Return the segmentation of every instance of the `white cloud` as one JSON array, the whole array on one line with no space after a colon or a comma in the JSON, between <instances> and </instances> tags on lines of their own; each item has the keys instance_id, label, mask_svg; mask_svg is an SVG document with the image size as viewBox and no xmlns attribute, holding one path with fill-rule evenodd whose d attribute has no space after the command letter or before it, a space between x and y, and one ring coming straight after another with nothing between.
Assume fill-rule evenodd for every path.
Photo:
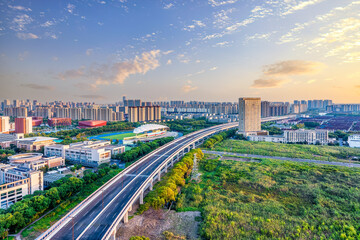
<instances>
[{"instance_id":1,"label":"white cloud","mask_svg":"<svg viewBox=\"0 0 360 240\"><path fill-rule=\"evenodd\" d=\"M24 11L28 12L29 11L33 11L29 8L27 8L23 6L16 6L8 5L8 7L14 10Z\"/></svg>"},{"instance_id":2,"label":"white cloud","mask_svg":"<svg viewBox=\"0 0 360 240\"><path fill-rule=\"evenodd\" d=\"M24 40L31 39L38 39L40 38L36 35L32 33L17 33L16 36L20 39Z\"/></svg>"},{"instance_id":3,"label":"white cloud","mask_svg":"<svg viewBox=\"0 0 360 240\"><path fill-rule=\"evenodd\" d=\"M161 55L161 50L153 50L151 51L142 53L140 56L135 56L135 58L131 60L128 60L111 64L94 64L88 67L81 67L78 69L72 69L58 75L59 78L63 80L70 79L85 79L92 81L88 84L92 89L96 88L100 85L119 84L123 84L126 79L132 75L140 74L144 75L149 71L157 68L160 66L159 59Z\"/></svg>"},{"instance_id":4,"label":"white cloud","mask_svg":"<svg viewBox=\"0 0 360 240\"><path fill-rule=\"evenodd\" d=\"M171 8L175 6L174 5L173 3L168 3L170 4L167 4L162 8L166 9L166 10Z\"/></svg>"},{"instance_id":5,"label":"white cloud","mask_svg":"<svg viewBox=\"0 0 360 240\"><path fill-rule=\"evenodd\" d=\"M208 0L208 3L213 7L218 7L224 5L236 3L239 0Z\"/></svg>"},{"instance_id":6,"label":"white cloud","mask_svg":"<svg viewBox=\"0 0 360 240\"><path fill-rule=\"evenodd\" d=\"M189 25L183 28L184 30L189 31L193 30L197 27L204 27L206 26L202 21L198 20L193 20L192 22L194 23L191 25Z\"/></svg>"},{"instance_id":7,"label":"white cloud","mask_svg":"<svg viewBox=\"0 0 360 240\"><path fill-rule=\"evenodd\" d=\"M11 27L10 28L15 31L22 31L26 30L26 25L27 25L33 22L33 20L30 16L26 14L16 16L13 20L12 23L13 26Z\"/></svg>"},{"instance_id":8,"label":"white cloud","mask_svg":"<svg viewBox=\"0 0 360 240\"><path fill-rule=\"evenodd\" d=\"M199 88L195 86L194 86L192 82L193 81L188 80L190 81L188 81L183 85L182 90L182 91L186 93L197 90Z\"/></svg>"},{"instance_id":9,"label":"white cloud","mask_svg":"<svg viewBox=\"0 0 360 240\"><path fill-rule=\"evenodd\" d=\"M257 33L251 36L249 36L245 39L248 41L250 40L261 39L269 39L269 38L272 34L276 33L275 31L273 32L263 34Z\"/></svg>"},{"instance_id":10,"label":"white cloud","mask_svg":"<svg viewBox=\"0 0 360 240\"><path fill-rule=\"evenodd\" d=\"M169 59L166 64L168 65L172 64L172 60L170 59Z\"/></svg>"},{"instance_id":11,"label":"white cloud","mask_svg":"<svg viewBox=\"0 0 360 240\"><path fill-rule=\"evenodd\" d=\"M218 67L217 68L216 66L211 68L208 70L212 71L216 70Z\"/></svg>"},{"instance_id":12,"label":"white cloud","mask_svg":"<svg viewBox=\"0 0 360 240\"><path fill-rule=\"evenodd\" d=\"M87 57L88 56L92 55L93 51L93 49L87 49L86 52Z\"/></svg>"},{"instance_id":13,"label":"white cloud","mask_svg":"<svg viewBox=\"0 0 360 240\"><path fill-rule=\"evenodd\" d=\"M46 21L46 22L40 25L40 26L45 27L49 27L55 24L55 22L51 21Z\"/></svg>"},{"instance_id":14,"label":"white cloud","mask_svg":"<svg viewBox=\"0 0 360 240\"><path fill-rule=\"evenodd\" d=\"M67 8L66 8L69 13L73 14L76 7L75 6L75 5L68 3Z\"/></svg>"},{"instance_id":15,"label":"white cloud","mask_svg":"<svg viewBox=\"0 0 360 240\"><path fill-rule=\"evenodd\" d=\"M289 5L286 11L282 12L281 15L283 15L283 16L291 14L295 12L303 9L309 6L317 4L326 0L309 0L307 1L303 1L296 3L292 5Z\"/></svg>"}]
</instances>

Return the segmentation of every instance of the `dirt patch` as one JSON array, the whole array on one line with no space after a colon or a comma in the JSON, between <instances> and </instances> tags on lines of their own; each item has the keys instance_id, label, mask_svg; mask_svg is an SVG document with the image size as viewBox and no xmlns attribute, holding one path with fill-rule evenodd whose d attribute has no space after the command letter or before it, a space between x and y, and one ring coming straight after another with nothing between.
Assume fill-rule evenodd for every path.
<instances>
[{"instance_id":1,"label":"dirt patch","mask_svg":"<svg viewBox=\"0 0 360 240\"><path fill-rule=\"evenodd\" d=\"M117 232L116 239L121 240L127 240L133 236L144 236L148 237L152 240L162 240L166 239L162 232L166 231L173 233L174 235L184 237L183 239L199 239L200 237L198 234L199 223L195 220L201 216L201 213L197 211L185 212L179 212L163 210L156 210L150 209L141 215L136 215L126 224L121 225Z\"/></svg>"}]
</instances>

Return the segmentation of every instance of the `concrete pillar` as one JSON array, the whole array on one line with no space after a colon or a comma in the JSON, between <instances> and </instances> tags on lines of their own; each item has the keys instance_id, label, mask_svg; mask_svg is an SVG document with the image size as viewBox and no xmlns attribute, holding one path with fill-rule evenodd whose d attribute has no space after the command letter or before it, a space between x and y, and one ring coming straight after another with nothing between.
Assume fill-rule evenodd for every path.
<instances>
[{"instance_id":1,"label":"concrete pillar","mask_svg":"<svg viewBox=\"0 0 360 240\"><path fill-rule=\"evenodd\" d=\"M143 191L141 191L139 199L140 199L140 204L143 204Z\"/></svg>"},{"instance_id":2,"label":"concrete pillar","mask_svg":"<svg viewBox=\"0 0 360 240\"><path fill-rule=\"evenodd\" d=\"M168 167L166 165L165 167L165 173L169 172L168 171Z\"/></svg>"},{"instance_id":3,"label":"concrete pillar","mask_svg":"<svg viewBox=\"0 0 360 240\"><path fill-rule=\"evenodd\" d=\"M116 229L112 232L111 237L111 239L116 240Z\"/></svg>"},{"instance_id":4,"label":"concrete pillar","mask_svg":"<svg viewBox=\"0 0 360 240\"><path fill-rule=\"evenodd\" d=\"M123 220L125 224L128 223L128 213L127 210L124 216Z\"/></svg>"},{"instance_id":5,"label":"concrete pillar","mask_svg":"<svg viewBox=\"0 0 360 240\"><path fill-rule=\"evenodd\" d=\"M161 179L161 169L158 173L158 181L162 180Z\"/></svg>"},{"instance_id":6,"label":"concrete pillar","mask_svg":"<svg viewBox=\"0 0 360 240\"><path fill-rule=\"evenodd\" d=\"M153 182L151 180L150 185L150 191L154 190L153 189Z\"/></svg>"},{"instance_id":7,"label":"concrete pillar","mask_svg":"<svg viewBox=\"0 0 360 240\"><path fill-rule=\"evenodd\" d=\"M132 203L129 207L128 211L131 212L132 210Z\"/></svg>"}]
</instances>

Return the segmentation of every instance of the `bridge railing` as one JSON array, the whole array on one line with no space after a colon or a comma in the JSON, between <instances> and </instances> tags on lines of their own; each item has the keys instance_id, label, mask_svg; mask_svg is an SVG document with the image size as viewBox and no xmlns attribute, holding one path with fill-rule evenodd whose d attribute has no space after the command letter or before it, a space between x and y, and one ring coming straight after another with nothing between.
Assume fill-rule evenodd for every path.
<instances>
[{"instance_id":1,"label":"bridge railing","mask_svg":"<svg viewBox=\"0 0 360 240\"><path fill-rule=\"evenodd\" d=\"M206 133L205 136L202 135L190 141L167 157L148 177L133 195L113 222L102 238L102 240L105 240L110 238L112 233L114 229L119 223L129 208L140 195L146 188L147 186L164 166L167 167L169 161L171 160L178 154L188 147L193 144L197 141L214 133L223 131L232 128L237 127L235 126L231 126L226 128L224 125L224 129L218 130L220 129L215 129L211 131Z\"/></svg>"}]
</instances>

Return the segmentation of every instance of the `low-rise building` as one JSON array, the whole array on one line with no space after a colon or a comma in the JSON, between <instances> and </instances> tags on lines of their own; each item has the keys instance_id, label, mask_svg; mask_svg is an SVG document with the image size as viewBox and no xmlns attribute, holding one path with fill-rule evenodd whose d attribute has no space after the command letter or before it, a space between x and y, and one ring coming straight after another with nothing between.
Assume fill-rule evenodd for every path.
<instances>
[{"instance_id":1,"label":"low-rise building","mask_svg":"<svg viewBox=\"0 0 360 240\"><path fill-rule=\"evenodd\" d=\"M297 130L285 130L284 132L285 142L288 143L302 143L315 144L319 144L323 145L329 143L328 131L326 130L313 130L299 129Z\"/></svg>"},{"instance_id":2,"label":"low-rise building","mask_svg":"<svg viewBox=\"0 0 360 240\"><path fill-rule=\"evenodd\" d=\"M84 141L86 142L73 143L69 145L57 145L45 146L44 152L46 156L59 156L65 158L65 159L75 163L79 163L86 166L92 166L92 167L100 165L100 164L110 162L112 156L121 153L125 152L125 146L116 145L112 145L110 141Z\"/></svg>"},{"instance_id":3,"label":"low-rise building","mask_svg":"<svg viewBox=\"0 0 360 240\"><path fill-rule=\"evenodd\" d=\"M285 139L284 136L280 135L251 135L247 138L251 141L261 141L268 142L281 143L285 143Z\"/></svg>"},{"instance_id":4,"label":"low-rise building","mask_svg":"<svg viewBox=\"0 0 360 240\"><path fill-rule=\"evenodd\" d=\"M28 168L34 170L39 170L43 168L47 168L49 169L57 167L64 166L65 165L65 161L63 157L52 156L50 157L43 157L43 154L39 153L22 153L24 154L19 154L8 157L10 164L14 166L23 167Z\"/></svg>"},{"instance_id":5,"label":"low-rise building","mask_svg":"<svg viewBox=\"0 0 360 240\"><path fill-rule=\"evenodd\" d=\"M6 164L0 164L0 197L1 199L0 206L2 209L6 209L16 202L21 201L23 197L29 194L33 194L36 190L43 190L43 172L41 171L32 170L28 168L19 167L13 166Z\"/></svg>"},{"instance_id":6,"label":"low-rise building","mask_svg":"<svg viewBox=\"0 0 360 240\"><path fill-rule=\"evenodd\" d=\"M355 148L360 148L360 134L353 134L355 135L350 135L348 139L348 143L350 147Z\"/></svg>"},{"instance_id":7,"label":"low-rise building","mask_svg":"<svg viewBox=\"0 0 360 240\"><path fill-rule=\"evenodd\" d=\"M10 144L16 144L16 140L25 138L24 137L24 134L0 134L0 147L4 149L4 148L8 148L12 145Z\"/></svg>"},{"instance_id":8,"label":"low-rise building","mask_svg":"<svg viewBox=\"0 0 360 240\"><path fill-rule=\"evenodd\" d=\"M319 144L324 145L329 143L330 141L327 130L311 130L300 129L296 130L284 130L284 134L282 135L260 135L262 134L254 135L249 135L248 138L251 141L260 141L280 143L300 143L315 144Z\"/></svg>"},{"instance_id":9,"label":"low-rise building","mask_svg":"<svg viewBox=\"0 0 360 240\"><path fill-rule=\"evenodd\" d=\"M57 144L53 141L57 139L58 138L44 137L28 137L30 138L25 138L17 140L16 143L16 144L18 148L22 148L28 151L38 151L43 147L55 144Z\"/></svg>"}]
</instances>

